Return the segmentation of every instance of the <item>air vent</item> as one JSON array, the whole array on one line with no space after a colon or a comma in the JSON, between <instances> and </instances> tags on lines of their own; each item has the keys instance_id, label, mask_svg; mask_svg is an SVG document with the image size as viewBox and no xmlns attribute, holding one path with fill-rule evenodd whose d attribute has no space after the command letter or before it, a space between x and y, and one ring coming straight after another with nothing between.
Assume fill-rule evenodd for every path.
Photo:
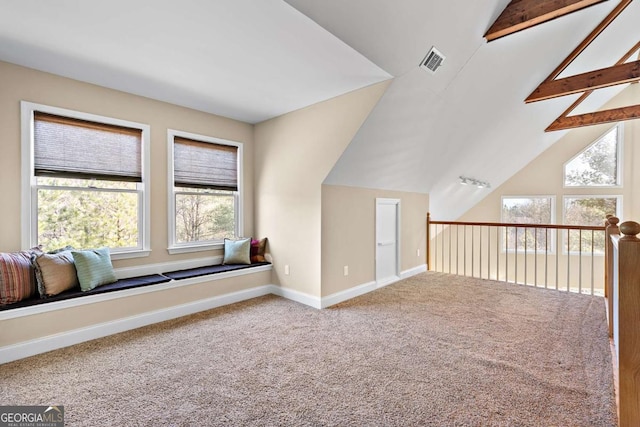
<instances>
[{"instance_id":1,"label":"air vent","mask_svg":"<svg viewBox=\"0 0 640 427\"><path fill-rule=\"evenodd\" d=\"M440 52L434 47L432 47L424 59L420 64L421 68L431 73L435 73L436 71L442 64L445 59L444 55Z\"/></svg>"}]
</instances>

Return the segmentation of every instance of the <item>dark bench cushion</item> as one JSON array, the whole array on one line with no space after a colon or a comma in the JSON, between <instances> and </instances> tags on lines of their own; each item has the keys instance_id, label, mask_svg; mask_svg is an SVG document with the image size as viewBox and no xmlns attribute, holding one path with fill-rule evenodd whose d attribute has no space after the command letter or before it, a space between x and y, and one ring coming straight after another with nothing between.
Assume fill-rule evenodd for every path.
<instances>
[{"instance_id":1,"label":"dark bench cushion","mask_svg":"<svg viewBox=\"0 0 640 427\"><path fill-rule=\"evenodd\" d=\"M163 275L175 280L197 277L212 274L224 272L228 271L232 271L264 265L270 265L270 262L258 262L260 263L247 264L219 265L215 265L195 268L164 273Z\"/></svg>"},{"instance_id":2,"label":"dark bench cushion","mask_svg":"<svg viewBox=\"0 0 640 427\"><path fill-rule=\"evenodd\" d=\"M4 310L30 306L57 301L70 299L84 296L104 293L114 291L169 282L171 278L158 274L122 279L110 284L100 286L89 291L82 292L79 287L74 288L51 297L45 298L34 297L12 304L0 306L0 311Z\"/></svg>"},{"instance_id":3,"label":"dark bench cushion","mask_svg":"<svg viewBox=\"0 0 640 427\"><path fill-rule=\"evenodd\" d=\"M43 304L51 302L65 300L90 295L98 294L127 289L163 283L171 281L172 279L177 280L224 272L245 269L265 265L270 265L269 261L243 265L219 265L209 266L158 274L122 279L110 284L100 286L89 291L82 291L77 287L54 296L45 298L34 297L14 303L5 305L0 305L0 311Z\"/></svg>"}]
</instances>

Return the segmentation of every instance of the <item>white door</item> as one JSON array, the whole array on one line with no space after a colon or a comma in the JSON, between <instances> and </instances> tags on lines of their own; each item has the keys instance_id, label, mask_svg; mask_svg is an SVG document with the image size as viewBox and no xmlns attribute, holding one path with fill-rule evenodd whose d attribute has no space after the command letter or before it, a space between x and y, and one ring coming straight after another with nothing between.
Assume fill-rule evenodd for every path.
<instances>
[{"instance_id":1,"label":"white door","mask_svg":"<svg viewBox=\"0 0 640 427\"><path fill-rule=\"evenodd\" d=\"M376 280L377 286L383 286L392 282L399 280L399 234L400 200L396 199L376 199Z\"/></svg>"}]
</instances>

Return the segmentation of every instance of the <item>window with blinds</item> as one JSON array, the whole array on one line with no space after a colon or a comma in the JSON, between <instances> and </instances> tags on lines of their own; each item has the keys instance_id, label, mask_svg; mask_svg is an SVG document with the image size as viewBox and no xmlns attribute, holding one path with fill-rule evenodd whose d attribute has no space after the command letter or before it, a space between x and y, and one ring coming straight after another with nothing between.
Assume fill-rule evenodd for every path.
<instances>
[{"instance_id":1,"label":"window with blinds","mask_svg":"<svg viewBox=\"0 0 640 427\"><path fill-rule=\"evenodd\" d=\"M239 208L240 192L241 144L222 140L216 138L169 130L170 156L170 168L169 172L173 185L169 198L170 232L170 253L203 249L207 249L226 238L234 238L238 236L241 213Z\"/></svg>"},{"instance_id":2,"label":"window with blinds","mask_svg":"<svg viewBox=\"0 0 640 427\"><path fill-rule=\"evenodd\" d=\"M204 188L208 189L238 191L238 147L205 142L179 137L174 137L174 183L176 187Z\"/></svg>"},{"instance_id":3,"label":"window with blinds","mask_svg":"<svg viewBox=\"0 0 640 427\"><path fill-rule=\"evenodd\" d=\"M142 182L141 166L142 130L93 122L39 112L34 112L34 167L36 176L48 176Z\"/></svg>"},{"instance_id":4,"label":"window with blinds","mask_svg":"<svg viewBox=\"0 0 640 427\"><path fill-rule=\"evenodd\" d=\"M31 246L42 245L46 251L69 246L79 249L85 248L109 247L113 254L126 253L130 256L143 256L149 248L149 228L145 223L149 211L148 182L143 174L147 167L149 129L147 125L58 108L22 102L23 126L23 149L32 167L22 172L30 177L22 181L30 187L22 187L31 194L27 206L30 219L27 240Z\"/></svg>"}]
</instances>

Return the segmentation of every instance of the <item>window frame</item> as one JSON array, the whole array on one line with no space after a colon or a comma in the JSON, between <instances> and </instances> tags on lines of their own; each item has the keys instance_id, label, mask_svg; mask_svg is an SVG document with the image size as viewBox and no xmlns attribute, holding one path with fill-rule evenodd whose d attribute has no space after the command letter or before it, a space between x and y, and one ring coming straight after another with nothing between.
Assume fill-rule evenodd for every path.
<instances>
[{"instance_id":1,"label":"window frame","mask_svg":"<svg viewBox=\"0 0 640 427\"><path fill-rule=\"evenodd\" d=\"M624 164L623 159L624 131L624 124L620 122L609 128L586 146L582 148L579 152L563 163L562 170L562 183L563 189L569 190L576 189L618 189L623 187L623 168ZM616 159L617 163L616 170L617 175L616 180L617 184L613 185L585 185L575 186L566 184L566 169L567 165L582 154L593 145L600 141L609 133L617 127L617 144ZM564 217L564 210L563 212L563 219Z\"/></svg>"},{"instance_id":2,"label":"window frame","mask_svg":"<svg viewBox=\"0 0 640 427\"><path fill-rule=\"evenodd\" d=\"M23 249L37 245L37 224L38 220L37 201L37 192L39 188L34 168L34 112L37 111L70 118L137 129L141 130L141 167L142 181L139 185L138 221L139 245L135 248L110 248L111 256L113 260L148 256L151 252L150 239L150 126L146 124L41 104L21 100L21 175L22 179L21 188L22 195L21 206L22 219L21 224L21 241ZM61 190L68 189L73 190L77 189L60 186Z\"/></svg>"},{"instance_id":3,"label":"window frame","mask_svg":"<svg viewBox=\"0 0 640 427\"><path fill-rule=\"evenodd\" d=\"M199 243L195 242L181 243L176 242L176 195L181 194L190 193L184 191L176 190L174 179L174 141L175 137L179 137L194 140L200 142L222 145L232 146L237 148L237 191L233 194L235 207L234 217L235 225L235 237L243 236L244 229L243 200L244 191L243 180L243 143L174 129L167 129L167 163L168 167L167 174L168 240L168 245L167 250L169 254L174 254L195 252L219 249L224 247L224 240L207 241Z\"/></svg>"},{"instance_id":4,"label":"window frame","mask_svg":"<svg viewBox=\"0 0 640 427\"><path fill-rule=\"evenodd\" d=\"M500 219L501 223L506 223L504 216L504 199L550 199L550 220L549 224L556 224L556 195L501 195L500 212ZM513 253L524 254L525 252L524 248L518 248L517 250L514 248L505 248L505 238L507 227L504 227L504 232L500 233L500 243L501 253ZM557 246L555 232L548 233L550 241L547 253L555 255ZM526 251L527 254L535 254L535 248ZM537 253L541 253L539 249Z\"/></svg>"}]
</instances>

